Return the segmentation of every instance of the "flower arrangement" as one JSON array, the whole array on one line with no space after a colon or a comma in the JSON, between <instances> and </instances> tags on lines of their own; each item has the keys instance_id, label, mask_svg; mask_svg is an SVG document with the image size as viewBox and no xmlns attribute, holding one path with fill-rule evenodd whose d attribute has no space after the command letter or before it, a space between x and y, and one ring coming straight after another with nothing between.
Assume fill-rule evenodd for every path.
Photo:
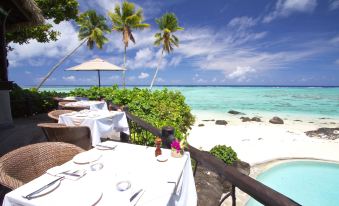
<instances>
[{"instance_id":1,"label":"flower arrangement","mask_svg":"<svg viewBox=\"0 0 339 206\"><path fill-rule=\"evenodd\" d=\"M179 141L180 140L176 139L171 143L172 155L174 157L181 157L183 153L184 147L185 149L185 139L182 139L179 143Z\"/></svg>"}]
</instances>

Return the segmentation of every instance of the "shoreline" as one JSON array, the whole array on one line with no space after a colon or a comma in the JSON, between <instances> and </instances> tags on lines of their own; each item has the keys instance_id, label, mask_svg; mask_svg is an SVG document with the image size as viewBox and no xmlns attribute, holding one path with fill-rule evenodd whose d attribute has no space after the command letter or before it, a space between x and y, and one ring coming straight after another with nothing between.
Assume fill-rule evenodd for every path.
<instances>
[{"instance_id":1,"label":"shoreline","mask_svg":"<svg viewBox=\"0 0 339 206\"><path fill-rule=\"evenodd\" d=\"M187 139L190 144L195 147L203 150L208 151L214 146L220 144L224 144L233 148L240 159L248 163L252 166L266 162L281 159L299 158L320 159L330 161L339 162L339 154L336 154L339 149L339 139L332 140L314 137L310 137L305 134L306 131L316 130L323 127L330 128L339 128L339 119L319 117L317 119L306 117L298 117L297 122L294 117L289 119L281 115L280 117L284 120L284 124L272 124L267 121L274 116L265 116L261 115L262 122L242 122L240 116L251 117L255 115L234 115L226 113L201 112L193 111L197 121L190 131ZM215 120L226 120L228 125L216 125ZM215 121L202 121L204 120L213 120ZM197 126L200 124L204 124L204 126Z\"/></svg>"}]
</instances>

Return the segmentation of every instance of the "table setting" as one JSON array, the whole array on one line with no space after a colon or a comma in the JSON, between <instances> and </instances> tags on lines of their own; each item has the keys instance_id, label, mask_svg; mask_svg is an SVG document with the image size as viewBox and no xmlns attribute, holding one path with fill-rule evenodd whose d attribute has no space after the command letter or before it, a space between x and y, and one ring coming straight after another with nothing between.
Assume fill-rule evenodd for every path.
<instances>
[{"instance_id":1,"label":"table setting","mask_svg":"<svg viewBox=\"0 0 339 206\"><path fill-rule=\"evenodd\" d=\"M80 107L89 108L89 110L96 111L101 110L108 111L107 103L104 101L97 101L81 100L82 101L70 102L65 104L65 107Z\"/></svg>"},{"instance_id":2,"label":"table setting","mask_svg":"<svg viewBox=\"0 0 339 206\"><path fill-rule=\"evenodd\" d=\"M87 110L83 110L78 112L73 112L60 115L58 122L60 124L64 124L68 126L86 126L90 128L92 141L92 146L94 146L101 142L100 138L109 135L113 132L123 132L129 135L129 126L127 120L126 113L119 111L105 111L101 110L95 111Z\"/></svg>"},{"instance_id":3,"label":"table setting","mask_svg":"<svg viewBox=\"0 0 339 206\"><path fill-rule=\"evenodd\" d=\"M162 149L162 155L167 156L167 161L162 162L157 160L154 154L156 148L110 141L99 143L94 149L78 154L70 161L62 165L49 169L45 174L7 194L4 199L3 206L26 205L93 205L146 206L155 206L168 205L179 206L190 205L194 206L197 202L197 198L189 153L185 152L183 156L179 158L175 158L171 156L171 150L166 149Z\"/></svg>"}]
</instances>

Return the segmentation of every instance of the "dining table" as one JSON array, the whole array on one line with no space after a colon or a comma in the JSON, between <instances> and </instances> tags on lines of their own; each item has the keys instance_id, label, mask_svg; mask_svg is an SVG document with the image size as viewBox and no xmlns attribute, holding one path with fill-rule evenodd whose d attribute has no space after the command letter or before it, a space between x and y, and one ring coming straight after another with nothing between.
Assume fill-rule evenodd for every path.
<instances>
[{"instance_id":1,"label":"dining table","mask_svg":"<svg viewBox=\"0 0 339 206\"><path fill-rule=\"evenodd\" d=\"M70 102L65 104L65 107L73 107L88 108L88 109L93 111L102 110L108 111L108 107L106 102L104 101L100 101L84 100L80 100L82 101Z\"/></svg>"},{"instance_id":2,"label":"dining table","mask_svg":"<svg viewBox=\"0 0 339 206\"><path fill-rule=\"evenodd\" d=\"M123 132L128 135L130 134L129 127L126 116L125 112L119 111L98 110L94 111L88 110L84 110L77 112L73 112L60 115L58 121L59 124L64 124L68 126L88 126L91 132L92 147L101 142L101 138L111 135L114 132Z\"/></svg>"},{"instance_id":3,"label":"dining table","mask_svg":"<svg viewBox=\"0 0 339 206\"><path fill-rule=\"evenodd\" d=\"M92 205L103 206L109 205L126 206L197 206L197 194L191 165L190 154L186 152L179 158L171 156L171 150L167 149L162 149L162 155L155 157L155 147L151 147L111 141L107 141L101 143L91 150L81 153L73 157L73 159L66 163L48 170L41 176L6 194L3 202L3 206L9 206L28 205L33 206L52 205L73 205L88 206ZM27 196L27 195L52 182L56 180L52 185L33 195ZM68 174L81 174L77 177ZM69 171L66 176L62 171Z\"/></svg>"}]
</instances>

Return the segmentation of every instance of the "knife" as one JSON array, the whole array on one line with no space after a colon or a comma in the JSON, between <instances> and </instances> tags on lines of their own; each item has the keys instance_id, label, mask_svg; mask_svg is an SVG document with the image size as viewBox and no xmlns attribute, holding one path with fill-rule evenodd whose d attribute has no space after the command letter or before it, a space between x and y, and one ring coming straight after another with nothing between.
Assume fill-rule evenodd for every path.
<instances>
[{"instance_id":1,"label":"knife","mask_svg":"<svg viewBox=\"0 0 339 206\"><path fill-rule=\"evenodd\" d=\"M22 197L25 198L29 200L33 199L35 197L31 197L39 193L53 185L60 180L64 179L64 177L60 177L56 179L49 183L37 190L25 196Z\"/></svg>"},{"instance_id":2,"label":"knife","mask_svg":"<svg viewBox=\"0 0 339 206\"><path fill-rule=\"evenodd\" d=\"M79 171L77 171L73 173L67 172L63 172L59 174L62 174L72 176L79 177L83 176L75 173Z\"/></svg>"},{"instance_id":3,"label":"knife","mask_svg":"<svg viewBox=\"0 0 339 206\"><path fill-rule=\"evenodd\" d=\"M141 191L142 193L143 189L141 189L138 191L130 197L130 202L132 202L140 193Z\"/></svg>"}]
</instances>

